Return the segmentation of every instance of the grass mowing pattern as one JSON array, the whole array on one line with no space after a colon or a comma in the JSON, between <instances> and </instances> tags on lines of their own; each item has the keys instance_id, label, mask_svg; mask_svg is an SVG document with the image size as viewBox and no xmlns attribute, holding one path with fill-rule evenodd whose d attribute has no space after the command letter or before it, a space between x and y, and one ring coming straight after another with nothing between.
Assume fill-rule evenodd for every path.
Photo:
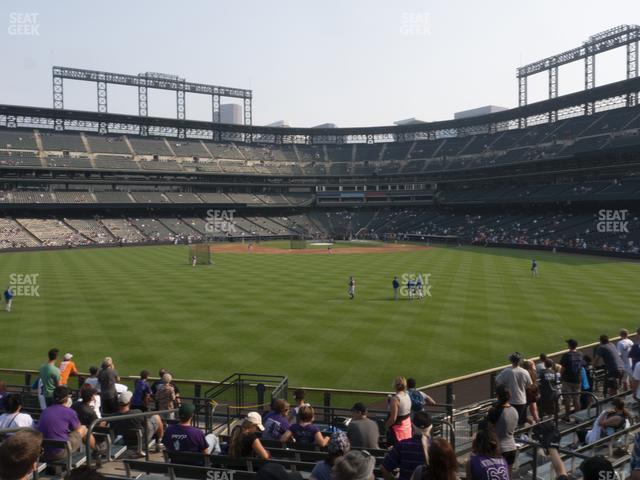
<instances>
[{"instance_id":1,"label":"grass mowing pattern","mask_svg":"<svg viewBox=\"0 0 640 480\"><path fill-rule=\"evenodd\" d=\"M620 327L634 329L640 324L637 282L640 277L640 263L590 257L535 252L541 277L530 278L531 252L475 248L440 248L406 253L339 255L255 255L214 253L214 265L194 268L186 264L186 246L164 246L9 253L0 256L0 277L6 284L10 273L39 273L40 297L17 297L11 314L0 312L1 333L0 365L7 368L39 368L51 346L73 352L79 368L84 371L109 354L122 374L136 374L144 368L154 372L162 365L181 378L220 379L233 372L288 374L293 385L387 390L394 375L413 375L423 384L504 364L508 353L516 349L528 355L565 348L564 339L574 337L582 343L594 342L601 333L615 334ZM405 273L431 273L432 297L423 301L392 301L391 277ZM347 296L348 275L357 277L357 298L351 302Z\"/></svg>"}]
</instances>

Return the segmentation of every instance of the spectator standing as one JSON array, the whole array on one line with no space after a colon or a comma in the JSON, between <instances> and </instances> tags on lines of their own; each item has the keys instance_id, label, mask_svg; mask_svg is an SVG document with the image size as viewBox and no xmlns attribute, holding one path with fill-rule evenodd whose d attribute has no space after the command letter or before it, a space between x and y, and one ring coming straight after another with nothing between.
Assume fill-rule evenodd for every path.
<instances>
[{"instance_id":1,"label":"spectator standing","mask_svg":"<svg viewBox=\"0 0 640 480\"><path fill-rule=\"evenodd\" d=\"M628 338L629 333L627 329L621 329L619 333L620 339L616 344L616 348L621 358L623 365L624 373L622 381L623 389L626 390L629 388L629 380L632 374L632 362L630 356L631 350L634 344L632 340Z\"/></svg>"},{"instance_id":2,"label":"spectator standing","mask_svg":"<svg viewBox=\"0 0 640 480\"><path fill-rule=\"evenodd\" d=\"M366 405L358 401L351 409L352 417L348 426L347 435L350 442L354 447L369 449L379 449L379 436L380 436L378 424L374 421L368 418Z\"/></svg>"},{"instance_id":3,"label":"spectator standing","mask_svg":"<svg viewBox=\"0 0 640 480\"><path fill-rule=\"evenodd\" d=\"M624 372L624 366L621 358L617 350L613 344L611 344L607 335L600 335L600 344L596 350L596 354L594 363L596 366L602 364L605 366L607 379L606 382L607 395L612 396L616 394L619 387L619 384Z\"/></svg>"},{"instance_id":4,"label":"spectator standing","mask_svg":"<svg viewBox=\"0 0 640 480\"><path fill-rule=\"evenodd\" d=\"M538 361L535 366L536 370L537 377L540 378L542 370L546 369L545 364L545 360L547 359L547 355L544 353L540 353Z\"/></svg>"},{"instance_id":5,"label":"spectator standing","mask_svg":"<svg viewBox=\"0 0 640 480\"><path fill-rule=\"evenodd\" d=\"M510 393L510 406L514 408L518 412L519 418L518 425L523 425L526 421L527 402L526 395L527 387L532 384L531 376L527 371L520 366L522 359L522 354L515 352L508 357L512 365L504 369L496 378L496 385L505 387Z\"/></svg>"},{"instance_id":6,"label":"spectator standing","mask_svg":"<svg viewBox=\"0 0 640 480\"><path fill-rule=\"evenodd\" d=\"M294 406L290 410L290 421L295 421L298 414L299 410L302 406L311 406L305 400L306 393L304 389L296 389L294 392Z\"/></svg>"},{"instance_id":7,"label":"spectator standing","mask_svg":"<svg viewBox=\"0 0 640 480\"><path fill-rule=\"evenodd\" d=\"M557 377L554 367L554 362L548 358L545 361L545 368L541 371L541 375L539 377L539 392L540 396L538 404L539 416L543 417L547 415L554 415L559 397L559 391Z\"/></svg>"},{"instance_id":8,"label":"spectator standing","mask_svg":"<svg viewBox=\"0 0 640 480\"><path fill-rule=\"evenodd\" d=\"M77 376L79 372L74 361L72 359L74 355L70 353L66 353L63 357L63 361L61 362L59 367L61 374L60 385L67 385L70 376Z\"/></svg>"},{"instance_id":9,"label":"spectator standing","mask_svg":"<svg viewBox=\"0 0 640 480\"><path fill-rule=\"evenodd\" d=\"M148 406L151 400L152 393L151 388L148 382L149 373L146 369L140 372L140 378L136 380L133 394L132 403L133 408L145 412L149 410Z\"/></svg>"},{"instance_id":10,"label":"spectator standing","mask_svg":"<svg viewBox=\"0 0 640 480\"><path fill-rule=\"evenodd\" d=\"M158 385L157 389L156 398L159 410L171 410L175 408L176 402L176 395L175 390L172 384L172 377L170 373L165 373L162 379L162 383ZM167 417L172 419L174 415L170 413Z\"/></svg>"},{"instance_id":11,"label":"spectator standing","mask_svg":"<svg viewBox=\"0 0 640 480\"><path fill-rule=\"evenodd\" d=\"M98 373L98 368L94 366L90 366L89 369L90 376L85 379L83 385L87 384L94 388L97 392L98 393L100 393L100 385L99 381L97 377Z\"/></svg>"},{"instance_id":12,"label":"spectator standing","mask_svg":"<svg viewBox=\"0 0 640 480\"><path fill-rule=\"evenodd\" d=\"M118 412L118 394L116 388L116 383L120 381L118 373L115 369L113 361L111 357L105 357L102 362L100 371L98 373L98 380L100 387L100 394L103 413L108 414L112 414Z\"/></svg>"},{"instance_id":13,"label":"spectator standing","mask_svg":"<svg viewBox=\"0 0 640 480\"><path fill-rule=\"evenodd\" d=\"M411 400L407 392L407 383L405 377L397 377L394 381L393 386L396 393L389 398L389 416L384 426L388 429L387 439L390 446L400 441L411 438L412 434L410 413L411 415Z\"/></svg>"},{"instance_id":14,"label":"spectator standing","mask_svg":"<svg viewBox=\"0 0 640 480\"><path fill-rule=\"evenodd\" d=\"M577 351L578 343L575 339L568 339L566 342L569 350L563 354L560 360L563 401L565 409L565 420L569 420L569 416L571 413L571 407L573 404L574 412L580 411L580 399L579 394L581 390L581 369L583 365L583 356L581 352Z\"/></svg>"},{"instance_id":15,"label":"spectator standing","mask_svg":"<svg viewBox=\"0 0 640 480\"><path fill-rule=\"evenodd\" d=\"M59 368L55 365L59 352L58 348L51 348L48 353L48 362L42 365L39 370L39 378L41 382L41 392L45 399L46 406L51 406L53 403L53 393L55 389L60 383L61 376Z\"/></svg>"},{"instance_id":16,"label":"spectator standing","mask_svg":"<svg viewBox=\"0 0 640 480\"><path fill-rule=\"evenodd\" d=\"M509 467L509 475L511 478L511 472L517 456L517 447L515 442L514 433L519 421L519 413L510 403L511 392L503 385L499 385L496 389L497 404L489 410L487 417L488 423L495 433L498 439L501 452Z\"/></svg>"},{"instance_id":17,"label":"spectator standing","mask_svg":"<svg viewBox=\"0 0 640 480\"><path fill-rule=\"evenodd\" d=\"M501 455L498 440L495 434L489 427L487 422L481 422L472 444L472 452L466 466L466 476L467 480L509 480L509 467L506 461Z\"/></svg>"},{"instance_id":18,"label":"spectator standing","mask_svg":"<svg viewBox=\"0 0 640 480\"><path fill-rule=\"evenodd\" d=\"M411 402L411 408L412 412L420 411L423 410L426 405L432 406L436 404L435 400L431 397L425 393L421 391L416 388L416 380L413 378L407 378L407 392L409 395Z\"/></svg>"},{"instance_id":19,"label":"spectator standing","mask_svg":"<svg viewBox=\"0 0 640 480\"><path fill-rule=\"evenodd\" d=\"M533 423L539 423L539 418L537 406L537 402L539 398L539 392L538 381L534 363L528 360L523 362L523 367L530 375L532 383L526 387L526 401Z\"/></svg>"}]
</instances>

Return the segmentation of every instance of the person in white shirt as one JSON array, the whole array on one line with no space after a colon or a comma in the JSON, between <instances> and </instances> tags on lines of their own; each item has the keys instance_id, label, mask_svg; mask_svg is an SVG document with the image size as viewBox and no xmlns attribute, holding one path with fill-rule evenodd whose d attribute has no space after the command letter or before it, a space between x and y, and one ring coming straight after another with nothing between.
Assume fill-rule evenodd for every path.
<instances>
[{"instance_id":1,"label":"person in white shirt","mask_svg":"<svg viewBox=\"0 0 640 480\"><path fill-rule=\"evenodd\" d=\"M24 428L33 428L33 419L29 414L21 413L22 403L22 397L18 394L11 394L4 400L6 413L0 415L0 429Z\"/></svg>"},{"instance_id":2,"label":"person in white shirt","mask_svg":"<svg viewBox=\"0 0 640 480\"><path fill-rule=\"evenodd\" d=\"M526 390L528 386L532 384L531 376L527 371L520 366L523 358L519 352L515 352L508 356L512 366L506 368L495 377L497 387L501 385L507 388L511 393L510 404L518 411L519 419L518 425L521 426L526 422L527 418L526 411L527 411Z\"/></svg>"},{"instance_id":3,"label":"person in white shirt","mask_svg":"<svg viewBox=\"0 0 640 480\"><path fill-rule=\"evenodd\" d=\"M630 355L631 349L633 346L633 341L627 337L629 333L627 329L621 329L619 334L621 339L616 343L616 348L622 360L624 371L622 382L624 391L629 388L629 380L633 373Z\"/></svg>"}]
</instances>

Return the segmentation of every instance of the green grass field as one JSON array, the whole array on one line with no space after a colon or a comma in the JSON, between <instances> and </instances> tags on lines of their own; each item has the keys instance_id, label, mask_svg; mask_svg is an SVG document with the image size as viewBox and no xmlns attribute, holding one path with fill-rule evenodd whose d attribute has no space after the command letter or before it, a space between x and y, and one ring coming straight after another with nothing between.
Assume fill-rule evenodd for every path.
<instances>
[{"instance_id":1,"label":"green grass field","mask_svg":"<svg viewBox=\"0 0 640 480\"><path fill-rule=\"evenodd\" d=\"M530 278L531 252L474 248L441 248L403 253L369 253L345 255L307 255L215 254L215 265L193 268L187 264L186 246L163 246L9 253L0 255L0 277L6 286L10 273L38 274L39 297L16 297L11 314L0 312L1 332L0 366L7 368L38 368L50 347L73 352L79 368L84 371L108 354L113 357L121 374L137 374L143 367L155 373L159 367L169 368L177 377L218 380L234 372L287 374L292 385L387 390L394 375L415 376L421 384L504 364L508 353L516 349L528 355L565 348L563 340L571 336L583 343L596 341L600 333L616 334L620 327L634 329L640 324L638 294L640 263L571 255L535 253L540 265L540 278ZM392 301L392 275L431 273L432 297L421 301ZM357 277L357 298L351 302L346 295L348 275Z\"/></svg>"}]
</instances>

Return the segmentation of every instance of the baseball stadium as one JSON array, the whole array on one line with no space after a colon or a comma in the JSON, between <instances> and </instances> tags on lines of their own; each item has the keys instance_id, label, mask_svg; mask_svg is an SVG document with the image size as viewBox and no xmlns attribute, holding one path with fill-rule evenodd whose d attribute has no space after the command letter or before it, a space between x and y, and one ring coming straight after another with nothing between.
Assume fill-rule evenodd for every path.
<instances>
[{"instance_id":1,"label":"baseball stadium","mask_svg":"<svg viewBox=\"0 0 640 480\"><path fill-rule=\"evenodd\" d=\"M336 480L463 478L471 479L634 478L640 458L637 398L640 256L640 120L638 60L639 25L622 25L572 41L576 48L546 52L546 57L516 68L517 107L486 109L447 120L358 127L255 126L253 90L191 82L179 75L106 71L51 64L51 78L41 78L42 90L52 90L52 106L0 105L0 274L2 290L0 380L0 478L167 478L200 478L224 480L324 479L319 464ZM626 79L596 85L596 56L616 49L625 52ZM32 434L44 450L23 473L15 474L10 448ZM138 114L110 113L108 92L116 88L134 91ZM59 438L51 433L56 411L72 404L82 425ZM65 99L79 83L97 92L95 110L66 109ZM560 95L560 67L577 63L584 72L584 89ZM483 435L495 435L503 452L483 475L477 449ZM175 97L175 119L150 115L153 90ZM431 445L407 475L403 446L423 435ZM197 93L211 106L211 121L188 119L185 97ZM368 417L377 430L375 445L358 444L352 426ZM170 436L187 425L208 442L206 448L187 447ZM549 98L529 102L529 80L537 74L545 77ZM224 123L222 105L228 98L238 104L239 122ZM517 411L510 438L504 431L510 408ZM527 385L525 402L517 400L522 381ZM29 416L34 423L15 423L16 415ZM446 467L446 447L457 461ZM310 424L318 436L305 443ZM273 437L273 423L284 430ZM402 437L406 417L410 434Z\"/></svg>"}]
</instances>

